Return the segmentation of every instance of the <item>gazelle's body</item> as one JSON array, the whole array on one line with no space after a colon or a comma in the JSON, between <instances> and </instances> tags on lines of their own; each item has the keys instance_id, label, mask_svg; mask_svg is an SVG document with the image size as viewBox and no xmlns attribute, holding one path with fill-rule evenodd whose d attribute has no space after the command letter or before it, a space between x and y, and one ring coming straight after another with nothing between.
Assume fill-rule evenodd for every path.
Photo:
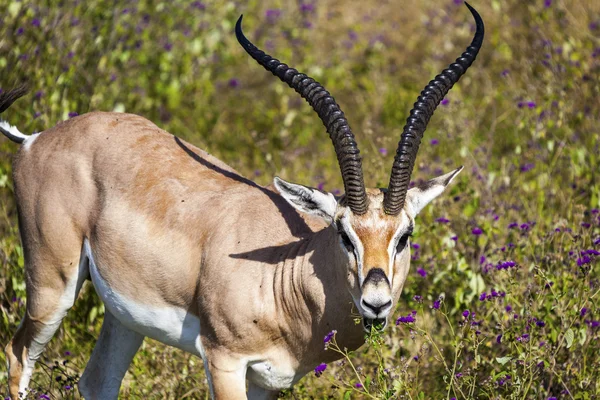
<instances>
[{"instance_id":1,"label":"gazelle's body","mask_svg":"<svg viewBox=\"0 0 600 400\"><path fill-rule=\"evenodd\" d=\"M280 195L244 179L223 163L206 153L176 139L147 120L131 114L91 113L65 122L37 136L30 145L22 147L16 157L14 179L21 218L20 224L29 276L41 282L28 291L28 307L31 319L53 320L72 305L77 289L88 274L110 313L124 325L138 332L199 355L208 354L216 384L221 377L229 387L233 381L229 373L239 376L242 393L246 368L251 367L250 376L275 389L287 386L308 371L298 366L320 363L324 356L307 351L317 343L323 353L322 337L334 328L349 334L340 336L355 348L361 343L363 330L348 318L352 300L348 293L334 293L327 285L346 278L335 274L334 265L346 258L337 242L337 232L318 221L311 227ZM86 394L101 393L101 387L88 388L84 379L82 388ZM96 370L108 373L118 366L106 365ZM116 369L127 369L130 359ZM103 362L111 363L111 358L104 355ZM141 339L130 345L138 347ZM310 257L319 261L316 267ZM64 305L65 294L70 301Z\"/></svg>"},{"instance_id":2,"label":"gazelle's body","mask_svg":"<svg viewBox=\"0 0 600 400\"><path fill-rule=\"evenodd\" d=\"M421 188L407 189L420 138L434 107L473 61L483 38L483 25L477 13L471 9L478 24L473 46L424 90L405 128L394 165L389 190L365 189L357 146L343 114L331 96L317 83L258 50L242 35L240 20L235 31L241 44L250 55L302 94L321 117L334 143L347 193L341 198L276 178L273 187L260 187L210 155L164 131L146 119L130 114L92 113L77 117L30 137L0 120L0 132L22 145L15 157L13 170L27 277L27 313L6 351L9 364L9 394L15 399L26 390L35 362L73 304L84 281L89 278L106 307L103 329L79 385L84 398L114 399L133 356L146 336L202 357L213 397L220 399L245 399L247 378L249 398L273 398L318 365L338 358L336 353L324 351L323 337L335 328L340 346L355 349L363 343L364 331L385 326L404 285L410 263L409 239L417 213L444 190L461 168L430 181ZM0 94L0 113L25 92L19 89ZM363 325L355 323L357 316L362 317Z\"/></svg>"}]
</instances>

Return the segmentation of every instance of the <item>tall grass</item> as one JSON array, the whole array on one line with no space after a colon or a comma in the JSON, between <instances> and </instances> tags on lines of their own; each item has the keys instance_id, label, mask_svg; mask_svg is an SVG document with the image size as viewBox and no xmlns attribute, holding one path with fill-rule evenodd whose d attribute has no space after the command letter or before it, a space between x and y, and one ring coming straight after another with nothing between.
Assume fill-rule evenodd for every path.
<instances>
[{"instance_id":1,"label":"tall grass","mask_svg":"<svg viewBox=\"0 0 600 400\"><path fill-rule=\"evenodd\" d=\"M600 117L600 2L590 0L472 1L486 22L486 41L475 64L450 93L429 125L413 176L415 181L428 179L463 164L466 168L449 191L419 216L412 245L412 270L395 314L399 322L317 376L311 375L283 395L287 398L395 398L594 399L600 392L600 278L599 269L600 233L599 135ZM0 2L0 87L5 90L27 80L33 92L2 115L25 132L42 131L71 116L94 110L119 110L143 115L170 132L204 148L263 185L275 175L335 192L342 188L333 150L318 118L298 96L247 57L232 35L233 23L242 12L248 37L273 55L319 80L334 94L350 120L364 156L365 179L369 186L386 186L395 148L407 113L422 87L468 46L474 27L470 16L460 1L274 1L225 2L221 1L113 2L99 0L50 2L24 0ZM31 398L75 396L77 376L83 371L101 324L103 307L88 284L34 373ZM147 339L130 367L122 389L123 398L206 398L208 394L201 360ZM10 160L16 145L0 138L0 310L0 344L8 343L24 312L25 294L23 263L13 197ZM6 382L6 370L0 370L0 382ZM334 337L327 351L336 352Z\"/></svg>"}]
</instances>

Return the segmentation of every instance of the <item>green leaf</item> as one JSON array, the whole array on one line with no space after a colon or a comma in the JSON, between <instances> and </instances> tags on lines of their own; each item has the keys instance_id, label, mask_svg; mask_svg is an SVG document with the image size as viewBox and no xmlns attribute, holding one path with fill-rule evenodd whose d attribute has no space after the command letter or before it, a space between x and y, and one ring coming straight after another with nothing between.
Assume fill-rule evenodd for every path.
<instances>
[{"instance_id":1,"label":"green leaf","mask_svg":"<svg viewBox=\"0 0 600 400\"><path fill-rule=\"evenodd\" d=\"M585 327L579 330L580 337L579 342L582 347L585 343L587 338L587 331Z\"/></svg>"},{"instance_id":2,"label":"green leaf","mask_svg":"<svg viewBox=\"0 0 600 400\"><path fill-rule=\"evenodd\" d=\"M504 357L498 357L497 356L496 361L502 365L506 364L508 362L512 359L512 356L506 356Z\"/></svg>"},{"instance_id":3,"label":"green leaf","mask_svg":"<svg viewBox=\"0 0 600 400\"><path fill-rule=\"evenodd\" d=\"M565 334L565 339L567 343L567 344L566 348L568 349L572 346L574 338L574 333L572 329L570 327Z\"/></svg>"}]
</instances>

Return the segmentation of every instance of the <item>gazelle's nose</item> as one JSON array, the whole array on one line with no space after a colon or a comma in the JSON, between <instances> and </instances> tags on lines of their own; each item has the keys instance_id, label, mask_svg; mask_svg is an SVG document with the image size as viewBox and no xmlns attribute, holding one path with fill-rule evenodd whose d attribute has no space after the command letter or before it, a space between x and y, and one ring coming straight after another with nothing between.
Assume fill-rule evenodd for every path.
<instances>
[{"instance_id":1,"label":"gazelle's nose","mask_svg":"<svg viewBox=\"0 0 600 400\"><path fill-rule=\"evenodd\" d=\"M372 304L362 299L361 304L365 310L369 310L374 313L375 318L382 318L386 316L390 308L391 310L392 303L391 299L384 303L380 303ZM386 315L379 315L384 314Z\"/></svg>"}]
</instances>

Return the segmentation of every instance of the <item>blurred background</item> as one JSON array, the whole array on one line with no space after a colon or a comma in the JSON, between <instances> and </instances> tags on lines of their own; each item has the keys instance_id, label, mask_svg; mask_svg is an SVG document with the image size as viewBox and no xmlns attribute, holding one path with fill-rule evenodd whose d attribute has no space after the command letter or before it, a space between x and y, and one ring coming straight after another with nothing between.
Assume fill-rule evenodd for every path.
<instances>
[{"instance_id":1,"label":"blurred background","mask_svg":"<svg viewBox=\"0 0 600 400\"><path fill-rule=\"evenodd\" d=\"M413 244L413 266L396 315L419 309L419 328L401 325L388 330L379 354L370 347L352 356L366 378L381 373L380 353L388 369L386 389L373 377L372 391L382 398L510 398L591 398L598 390L598 295L598 264L592 251L599 248L599 210L600 2L592 0L471 1L486 23L486 41L475 63L439 107L426 132L412 179L419 183L462 165L466 167L448 192L420 215ZM142 115L166 130L210 152L259 184L269 184L274 176L338 193L343 187L333 149L322 124L310 107L292 90L249 58L234 38L233 26L242 13L247 38L270 54L320 81L334 96L348 117L361 149L367 187L387 187L392 160L407 114L423 86L467 48L476 27L462 0L296 1L288 0L238 1L4 1L0 1L0 88L6 90L27 81L32 91L1 116L26 133L42 131L65 119L94 110L126 112ZM52 399L74 396L75 377L82 372L101 324L103 308L89 284L50 345L35 373L32 387ZM18 146L0 136L0 345L8 343L25 310L25 284L11 174L11 157ZM127 375L122 392L124 398L204 398L208 395L201 361L147 339ZM333 365L321 378L309 377L283 396L290 398L361 398L345 365ZM505 297L480 300L481 292L504 291ZM465 322L462 312L477 308L478 316ZM496 267L507 260L517 264L509 270ZM442 311L429 306L443 295ZM6 381L6 370L0 370L0 382Z\"/></svg>"}]
</instances>

